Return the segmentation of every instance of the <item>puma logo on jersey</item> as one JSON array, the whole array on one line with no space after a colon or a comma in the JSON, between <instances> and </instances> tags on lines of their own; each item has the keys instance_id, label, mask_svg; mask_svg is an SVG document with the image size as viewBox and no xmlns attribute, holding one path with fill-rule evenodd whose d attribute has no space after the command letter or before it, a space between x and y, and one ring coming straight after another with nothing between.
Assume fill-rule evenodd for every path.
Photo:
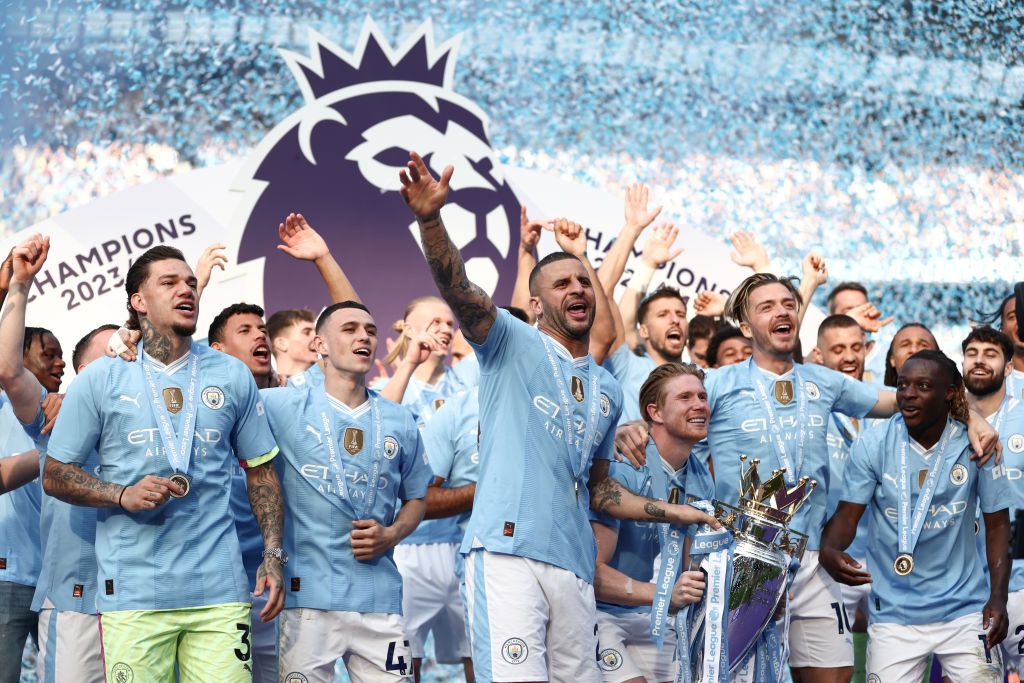
<instances>
[{"instance_id":1,"label":"puma logo on jersey","mask_svg":"<svg viewBox=\"0 0 1024 683\"><path fill-rule=\"evenodd\" d=\"M891 481L894 485L899 486L899 483L895 476L892 475L888 473L884 473L882 478Z\"/></svg>"},{"instance_id":2,"label":"puma logo on jersey","mask_svg":"<svg viewBox=\"0 0 1024 683\"><path fill-rule=\"evenodd\" d=\"M318 442L322 444L322 437L320 432L315 429L312 425L307 424L306 431L312 433L317 438Z\"/></svg>"},{"instance_id":3,"label":"puma logo on jersey","mask_svg":"<svg viewBox=\"0 0 1024 683\"><path fill-rule=\"evenodd\" d=\"M137 393L134 397L129 396L125 394L120 394L119 400L129 402L135 404L136 408L140 408L138 400L141 393Z\"/></svg>"}]
</instances>

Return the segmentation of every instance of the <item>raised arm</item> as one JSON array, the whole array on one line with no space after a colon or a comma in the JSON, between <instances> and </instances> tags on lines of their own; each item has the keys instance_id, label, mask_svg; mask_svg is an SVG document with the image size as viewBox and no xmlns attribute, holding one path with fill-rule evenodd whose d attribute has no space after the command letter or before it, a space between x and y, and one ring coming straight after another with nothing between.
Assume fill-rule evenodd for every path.
<instances>
[{"instance_id":1,"label":"raised arm","mask_svg":"<svg viewBox=\"0 0 1024 683\"><path fill-rule=\"evenodd\" d=\"M771 266L767 252L763 245L759 243L751 233L740 230L729 237L734 249L730 254L730 258L738 265L748 267L756 273L770 272Z\"/></svg>"},{"instance_id":2,"label":"raised arm","mask_svg":"<svg viewBox=\"0 0 1024 683\"><path fill-rule=\"evenodd\" d=\"M265 549L282 548L284 510L281 488L277 473L272 462L267 462L246 470L247 488L251 508L262 533ZM266 555L257 571L254 595L260 596L265 589L269 589L268 601L259 615L264 623L271 620L282 610L284 604L283 581L283 567L279 558L271 555Z\"/></svg>"},{"instance_id":3,"label":"raised arm","mask_svg":"<svg viewBox=\"0 0 1024 683\"><path fill-rule=\"evenodd\" d=\"M521 206L520 239L517 261L517 273L510 304L525 311L531 323L536 321L529 303L529 276L538 261L536 248L545 224L543 222L528 219L526 206Z\"/></svg>"},{"instance_id":4,"label":"raised arm","mask_svg":"<svg viewBox=\"0 0 1024 683\"><path fill-rule=\"evenodd\" d=\"M226 247L223 243L215 243L210 245L204 250L199 259L194 270L197 282L197 296L201 298L202 293L209 283L214 268L218 268L223 271L228 260L227 256L223 253Z\"/></svg>"},{"instance_id":5,"label":"raised arm","mask_svg":"<svg viewBox=\"0 0 1024 683\"><path fill-rule=\"evenodd\" d=\"M673 247L680 231L672 223L666 222L655 226L645 242L641 257L641 264L625 289L618 305L625 337L620 342L618 338L612 348L613 353L623 341L634 349L639 341L637 330L638 321L637 316L638 310L654 272L682 253L683 247Z\"/></svg>"},{"instance_id":6,"label":"raised arm","mask_svg":"<svg viewBox=\"0 0 1024 683\"><path fill-rule=\"evenodd\" d=\"M598 274L606 294L610 300L614 298L614 290L622 276L636 242L643 230L655 220L662 210L661 206L648 210L649 189L641 183L635 183L626 188L624 204L625 222L617 238L603 258ZM635 271L633 277L642 279L643 275ZM653 271L647 277L648 283Z\"/></svg>"},{"instance_id":7,"label":"raised arm","mask_svg":"<svg viewBox=\"0 0 1024 683\"><path fill-rule=\"evenodd\" d=\"M281 251L296 259L314 262L327 287L332 304L348 300L362 302L355 289L331 253L325 241L319 233L313 229L301 214L292 213L287 216L284 223L279 224L279 236L282 242L277 248Z\"/></svg>"},{"instance_id":8,"label":"raised arm","mask_svg":"<svg viewBox=\"0 0 1024 683\"><path fill-rule=\"evenodd\" d=\"M406 349L402 358L398 361L393 374L387 383L381 391L383 397L396 403L401 403L410 380L418 367L428 359L433 352L441 347L441 343L434 334L425 330L417 332L407 325L402 328L401 335L406 338Z\"/></svg>"},{"instance_id":9,"label":"raised arm","mask_svg":"<svg viewBox=\"0 0 1024 683\"><path fill-rule=\"evenodd\" d=\"M13 273L13 248L4 260L0 264L0 308L2 308L10 287L10 283Z\"/></svg>"},{"instance_id":10,"label":"raised arm","mask_svg":"<svg viewBox=\"0 0 1024 683\"><path fill-rule=\"evenodd\" d=\"M595 460L592 465L588 484L591 496L591 509L616 519L673 524L682 527L692 524L708 523L714 528L721 528L720 523L713 517L690 505L679 505L637 495L608 475L610 462L606 460Z\"/></svg>"},{"instance_id":11,"label":"raised arm","mask_svg":"<svg viewBox=\"0 0 1024 683\"><path fill-rule=\"evenodd\" d=\"M0 458L0 494L12 491L32 481L38 477L40 460L38 451L32 450Z\"/></svg>"},{"instance_id":12,"label":"raised arm","mask_svg":"<svg viewBox=\"0 0 1024 683\"><path fill-rule=\"evenodd\" d=\"M12 270L9 293L0 320L0 386L6 392L16 416L23 423L30 423L37 416L42 387L36 377L24 367L23 352L27 303L31 284L35 276L46 261L49 249L49 238L36 234L23 241L12 251Z\"/></svg>"},{"instance_id":13,"label":"raised arm","mask_svg":"<svg viewBox=\"0 0 1024 683\"><path fill-rule=\"evenodd\" d=\"M497 315L496 308L488 294L468 279L461 254L448 235L441 218L440 211L447 197L454 168L447 165L438 181L433 177L420 156L415 152L411 152L408 167L400 172L401 194L416 218L420 230L422 247L440 294L454 312L467 339L476 343L483 343Z\"/></svg>"},{"instance_id":14,"label":"raised arm","mask_svg":"<svg viewBox=\"0 0 1024 683\"><path fill-rule=\"evenodd\" d=\"M811 304L812 296L820 286L827 282L828 272L824 259L817 254L809 253L802 261L803 276L799 288L799 292L803 302L798 313L798 323L802 323L804 317Z\"/></svg>"}]
</instances>

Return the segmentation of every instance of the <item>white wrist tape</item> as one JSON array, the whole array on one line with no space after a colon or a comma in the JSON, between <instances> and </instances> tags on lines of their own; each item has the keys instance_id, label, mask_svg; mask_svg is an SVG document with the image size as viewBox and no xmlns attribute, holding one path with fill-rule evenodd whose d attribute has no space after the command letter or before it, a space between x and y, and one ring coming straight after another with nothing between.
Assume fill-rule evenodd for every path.
<instances>
[{"instance_id":1,"label":"white wrist tape","mask_svg":"<svg viewBox=\"0 0 1024 683\"><path fill-rule=\"evenodd\" d=\"M632 578L628 578L627 582L625 584L625 590L626 594L630 596L634 594L633 586L633 582Z\"/></svg>"},{"instance_id":2,"label":"white wrist tape","mask_svg":"<svg viewBox=\"0 0 1024 683\"><path fill-rule=\"evenodd\" d=\"M642 294L646 293L656 269L645 263L641 262L634 270L633 274L628 283L627 287Z\"/></svg>"},{"instance_id":3,"label":"white wrist tape","mask_svg":"<svg viewBox=\"0 0 1024 683\"><path fill-rule=\"evenodd\" d=\"M122 326L110 336L108 343L108 350L107 355L115 357L119 356L123 353L127 352L128 348L122 338L122 332L127 333L127 328Z\"/></svg>"}]
</instances>

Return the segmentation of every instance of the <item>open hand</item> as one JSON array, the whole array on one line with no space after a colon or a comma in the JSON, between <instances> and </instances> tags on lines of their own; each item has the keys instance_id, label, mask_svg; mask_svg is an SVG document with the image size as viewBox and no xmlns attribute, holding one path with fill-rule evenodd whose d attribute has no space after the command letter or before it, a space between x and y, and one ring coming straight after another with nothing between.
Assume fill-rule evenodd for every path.
<instances>
[{"instance_id":1,"label":"open hand","mask_svg":"<svg viewBox=\"0 0 1024 683\"><path fill-rule=\"evenodd\" d=\"M290 213L283 223L279 224L279 236L282 242L277 249L296 259L308 261L315 261L329 254L329 249L325 241L319 233L311 227L302 214Z\"/></svg>"},{"instance_id":2,"label":"open hand","mask_svg":"<svg viewBox=\"0 0 1024 683\"><path fill-rule=\"evenodd\" d=\"M447 198L450 180L454 171L453 166L449 165L444 168L439 179L434 178L421 157L415 151L411 151L407 168L399 172L400 180L402 184L401 193L409 208L419 220L426 221L437 217Z\"/></svg>"}]
</instances>

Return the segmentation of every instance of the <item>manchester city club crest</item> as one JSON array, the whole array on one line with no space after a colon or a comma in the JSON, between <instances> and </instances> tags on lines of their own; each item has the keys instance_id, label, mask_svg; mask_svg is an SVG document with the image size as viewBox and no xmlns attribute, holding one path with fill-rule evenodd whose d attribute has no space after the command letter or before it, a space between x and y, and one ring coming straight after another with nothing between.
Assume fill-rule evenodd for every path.
<instances>
[{"instance_id":1,"label":"manchester city club crest","mask_svg":"<svg viewBox=\"0 0 1024 683\"><path fill-rule=\"evenodd\" d=\"M389 460L393 459L399 451L399 443L394 437L388 436L383 439L383 449L384 457Z\"/></svg>"},{"instance_id":2,"label":"manchester city club crest","mask_svg":"<svg viewBox=\"0 0 1024 683\"><path fill-rule=\"evenodd\" d=\"M513 664L519 664L525 661L528 656L528 648L526 644L522 639L516 638L511 638L506 640L502 647L502 655L506 662Z\"/></svg>"},{"instance_id":3,"label":"manchester city club crest","mask_svg":"<svg viewBox=\"0 0 1024 683\"><path fill-rule=\"evenodd\" d=\"M344 447L353 457L363 449L364 439L364 433L362 429L351 427L345 429L343 442Z\"/></svg>"},{"instance_id":4,"label":"manchester city club crest","mask_svg":"<svg viewBox=\"0 0 1024 683\"><path fill-rule=\"evenodd\" d=\"M1021 453L1024 449L1024 435L1018 434L1014 434L1008 439L1007 444L1009 450L1014 453Z\"/></svg>"},{"instance_id":5,"label":"manchester city club crest","mask_svg":"<svg viewBox=\"0 0 1024 683\"><path fill-rule=\"evenodd\" d=\"M180 412L183 406L183 397L182 390L177 387L169 387L164 389L162 393L164 402L167 410L174 415Z\"/></svg>"},{"instance_id":6,"label":"manchester city club crest","mask_svg":"<svg viewBox=\"0 0 1024 683\"><path fill-rule=\"evenodd\" d=\"M623 661L619 651L612 649L605 649L599 654L601 668L605 671L613 671L618 670L622 665Z\"/></svg>"},{"instance_id":7,"label":"manchester city club crest","mask_svg":"<svg viewBox=\"0 0 1024 683\"><path fill-rule=\"evenodd\" d=\"M790 380L779 380L775 382L774 391L775 399L782 405L787 405L793 401L794 393L793 382Z\"/></svg>"},{"instance_id":8,"label":"manchester city club crest","mask_svg":"<svg viewBox=\"0 0 1024 683\"><path fill-rule=\"evenodd\" d=\"M602 393L600 399L600 410L603 417L608 417L610 413L610 401L607 395Z\"/></svg>"},{"instance_id":9,"label":"manchester city club crest","mask_svg":"<svg viewBox=\"0 0 1024 683\"><path fill-rule=\"evenodd\" d=\"M820 391L817 385L813 382L807 381L805 384L805 388L808 399L813 400L817 400L820 396Z\"/></svg>"},{"instance_id":10,"label":"manchester city club crest","mask_svg":"<svg viewBox=\"0 0 1024 683\"><path fill-rule=\"evenodd\" d=\"M584 402L585 396L584 385L582 379L577 376L573 375L571 379L571 393L574 399L578 402Z\"/></svg>"},{"instance_id":11,"label":"manchester city club crest","mask_svg":"<svg viewBox=\"0 0 1024 683\"><path fill-rule=\"evenodd\" d=\"M950 473L950 480L954 485L961 486L968 480L968 470L964 465L957 463L952 469Z\"/></svg>"},{"instance_id":12,"label":"manchester city club crest","mask_svg":"<svg viewBox=\"0 0 1024 683\"><path fill-rule=\"evenodd\" d=\"M204 389L201 394L202 400L205 406L213 410L218 410L223 407L225 395L219 387L211 386Z\"/></svg>"}]
</instances>

